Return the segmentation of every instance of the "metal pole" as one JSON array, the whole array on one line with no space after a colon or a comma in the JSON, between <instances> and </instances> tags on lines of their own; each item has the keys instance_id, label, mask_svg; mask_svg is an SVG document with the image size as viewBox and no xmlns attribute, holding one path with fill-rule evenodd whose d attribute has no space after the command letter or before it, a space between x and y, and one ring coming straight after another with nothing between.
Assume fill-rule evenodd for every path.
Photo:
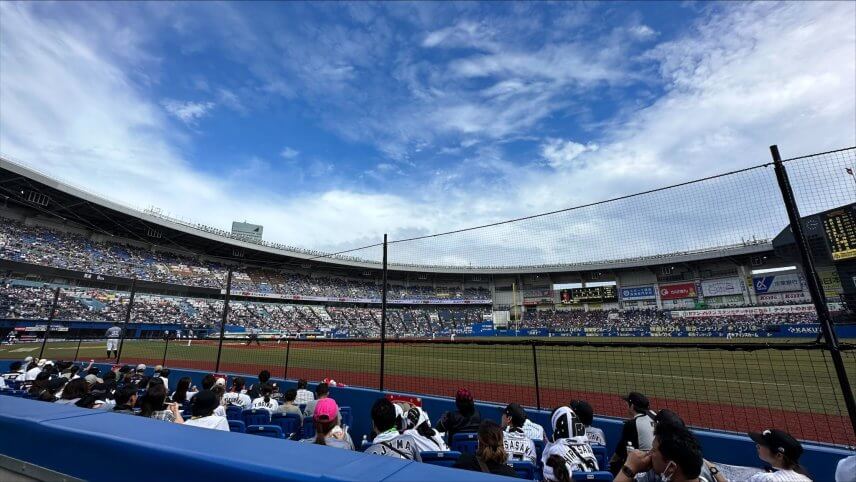
<instances>
[{"instance_id":1,"label":"metal pole","mask_svg":"<svg viewBox=\"0 0 856 482\"><path fill-rule=\"evenodd\" d=\"M45 332L38 358L41 359L45 350L46 343L48 338L52 322L56 312L60 289L58 286L54 291L54 295L51 308L45 329Z\"/></svg>"},{"instance_id":2,"label":"metal pole","mask_svg":"<svg viewBox=\"0 0 856 482\"><path fill-rule=\"evenodd\" d=\"M789 180L788 175L783 163L777 145L770 146L777 178L789 219L791 230L800 254L801 261L806 277L806 283L816 310L822 334L826 341L826 347L831 355L853 430L856 433L856 402L841 355L837 338L833 329L831 319L812 256L808 248L800 220L800 215Z\"/></svg>"},{"instance_id":3,"label":"metal pole","mask_svg":"<svg viewBox=\"0 0 856 482\"><path fill-rule=\"evenodd\" d=\"M166 362L168 349L170 338L171 337L167 336L165 338L165 346L161 365L165 367L166 366Z\"/></svg>"},{"instance_id":4,"label":"metal pole","mask_svg":"<svg viewBox=\"0 0 856 482\"><path fill-rule=\"evenodd\" d=\"M290 340L286 340L286 354L284 371L283 380L287 380L290 349Z\"/></svg>"},{"instance_id":5,"label":"metal pole","mask_svg":"<svg viewBox=\"0 0 856 482\"><path fill-rule=\"evenodd\" d=\"M219 373L222 348L224 336L225 325L227 321L231 288L233 269L234 268L230 267L227 276L227 283L223 310L221 322L219 341L216 362L215 369L215 373Z\"/></svg>"},{"instance_id":6,"label":"metal pole","mask_svg":"<svg viewBox=\"0 0 856 482\"><path fill-rule=\"evenodd\" d=\"M133 278L132 281L131 288L128 305L126 309L125 319L121 333L120 343L117 355L116 364L120 363L124 342L128 328L128 326L132 311L135 297L136 285L136 278Z\"/></svg>"},{"instance_id":7,"label":"metal pole","mask_svg":"<svg viewBox=\"0 0 856 482\"><path fill-rule=\"evenodd\" d=\"M74 358L74 362L76 362L78 358L81 344L82 342L82 336L80 332L80 330L78 330L78 343Z\"/></svg>"},{"instance_id":8,"label":"metal pole","mask_svg":"<svg viewBox=\"0 0 856 482\"><path fill-rule=\"evenodd\" d=\"M538 371L537 352L535 342L532 342L531 345L533 359L534 377L535 384L536 404L537 410L541 410L540 388Z\"/></svg>"},{"instance_id":9,"label":"metal pole","mask_svg":"<svg viewBox=\"0 0 856 482\"><path fill-rule=\"evenodd\" d=\"M383 251L382 279L383 283L382 292L382 303L381 307L382 311L381 315L381 342L380 365L380 378L379 389L382 393L384 390L384 377L385 355L386 324L387 318L387 292L388 288L387 283L387 234L384 234Z\"/></svg>"}]
</instances>

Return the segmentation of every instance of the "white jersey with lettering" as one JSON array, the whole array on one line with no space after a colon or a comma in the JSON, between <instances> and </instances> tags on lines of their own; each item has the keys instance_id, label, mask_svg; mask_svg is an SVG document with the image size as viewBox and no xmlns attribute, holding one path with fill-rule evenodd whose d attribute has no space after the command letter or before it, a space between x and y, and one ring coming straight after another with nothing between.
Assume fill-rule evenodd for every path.
<instances>
[{"instance_id":1,"label":"white jersey with lettering","mask_svg":"<svg viewBox=\"0 0 856 482\"><path fill-rule=\"evenodd\" d=\"M600 429L592 426L587 426L585 429L586 435L588 439L590 444L595 445L606 445L606 440L604 432Z\"/></svg>"},{"instance_id":2,"label":"white jersey with lettering","mask_svg":"<svg viewBox=\"0 0 856 482\"><path fill-rule=\"evenodd\" d=\"M503 444L508 456L508 462L519 461L530 461L536 464L537 460L536 448L531 438L520 428L515 428L509 427L503 434Z\"/></svg>"},{"instance_id":3,"label":"white jersey with lettering","mask_svg":"<svg viewBox=\"0 0 856 482\"><path fill-rule=\"evenodd\" d=\"M247 409L251 408L253 402L249 396L245 394L236 392L229 392L223 395L223 406L237 406L243 409Z\"/></svg>"},{"instance_id":4,"label":"white jersey with lettering","mask_svg":"<svg viewBox=\"0 0 856 482\"><path fill-rule=\"evenodd\" d=\"M421 462L421 458L417 442L412 436L405 434L400 434L394 429L393 429L376 436L371 445L365 451L365 453L387 456L407 460L413 460Z\"/></svg>"},{"instance_id":5,"label":"white jersey with lettering","mask_svg":"<svg viewBox=\"0 0 856 482\"><path fill-rule=\"evenodd\" d=\"M577 437L563 438L547 444L542 455L542 461L545 467L547 461L551 455L558 455L565 460L569 472L591 472L599 470L597 460L588 441L587 435Z\"/></svg>"},{"instance_id":6,"label":"white jersey with lettering","mask_svg":"<svg viewBox=\"0 0 856 482\"><path fill-rule=\"evenodd\" d=\"M252 401L252 408L255 409L263 408L268 410L272 413L278 412L279 405L272 397L266 402L263 397L259 397Z\"/></svg>"}]
</instances>

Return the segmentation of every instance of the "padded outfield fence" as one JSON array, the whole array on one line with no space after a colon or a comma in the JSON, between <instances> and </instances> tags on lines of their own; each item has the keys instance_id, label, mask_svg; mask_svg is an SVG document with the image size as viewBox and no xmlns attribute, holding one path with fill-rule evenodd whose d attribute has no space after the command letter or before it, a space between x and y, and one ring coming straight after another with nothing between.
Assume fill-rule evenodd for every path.
<instances>
[{"instance_id":1,"label":"padded outfield fence","mask_svg":"<svg viewBox=\"0 0 856 482\"><path fill-rule=\"evenodd\" d=\"M388 270L413 265L514 273L522 268L580 272L580 281L590 281L585 271L631 262L681 259L727 247L748 249L767 244L790 225L797 227L793 261L801 266L824 335L814 343L732 341L723 343L698 343L683 341L556 341L548 339L516 341L461 339L455 341L394 339L392 335L375 339L262 341L250 344L221 335L230 318L228 285L221 319L215 320L222 333L216 340L124 340L120 361L254 375L266 368L274 377L320 379L329 377L347 385L418 394L452 396L458 387L470 388L479 400L500 403L517 402L531 407L550 408L581 398L590 401L599 415L623 417L628 410L619 397L634 389L648 394L655 409L672 408L694 426L743 432L772 427L783 428L801 439L856 446L854 394L850 384L856 374L856 346L837 341L827 308L828 301L818 282L814 265L821 224L805 223L805 234L793 220L840 208L852 214L856 195L856 147L754 166L722 175L550 213L438 234L390 241L319 256L315 259L352 258L382 264L385 282ZM40 348L51 359L105 360L104 341L67 340L48 342ZM380 333L387 333L385 289ZM0 358L16 357L27 352L3 351ZM844 258L833 263L835 268L855 261ZM134 319L132 302L125 321ZM664 278L662 282L687 281Z\"/></svg>"}]
</instances>

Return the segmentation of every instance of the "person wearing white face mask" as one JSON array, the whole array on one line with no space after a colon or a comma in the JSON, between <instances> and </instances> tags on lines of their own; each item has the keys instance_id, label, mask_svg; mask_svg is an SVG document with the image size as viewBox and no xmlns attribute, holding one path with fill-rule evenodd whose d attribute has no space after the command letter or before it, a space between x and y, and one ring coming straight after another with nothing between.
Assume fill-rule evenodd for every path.
<instances>
[{"instance_id":1,"label":"person wearing white face mask","mask_svg":"<svg viewBox=\"0 0 856 482\"><path fill-rule=\"evenodd\" d=\"M651 450L647 452L639 450L629 450L627 458L619 473L615 476L614 482L651 482L655 481L666 482L703 482L709 479L701 477L704 462L700 447L694 435L682 424L674 423L661 423L656 426Z\"/></svg>"}]
</instances>

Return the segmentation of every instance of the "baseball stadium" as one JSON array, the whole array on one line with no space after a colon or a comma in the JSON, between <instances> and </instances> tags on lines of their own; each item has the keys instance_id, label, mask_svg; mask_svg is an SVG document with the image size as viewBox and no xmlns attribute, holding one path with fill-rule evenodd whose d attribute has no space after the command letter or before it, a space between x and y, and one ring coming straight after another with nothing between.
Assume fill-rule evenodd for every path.
<instances>
[{"instance_id":1,"label":"baseball stadium","mask_svg":"<svg viewBox=\"0 0 856 482\"><path fill-rule=\"evenodd\" d=\"M122 479L329 482L486 482L514 478L540 482L856 482L856 2L26 2L0 1L0 482L111 482Z\"/></svg>"}]
</instances>

